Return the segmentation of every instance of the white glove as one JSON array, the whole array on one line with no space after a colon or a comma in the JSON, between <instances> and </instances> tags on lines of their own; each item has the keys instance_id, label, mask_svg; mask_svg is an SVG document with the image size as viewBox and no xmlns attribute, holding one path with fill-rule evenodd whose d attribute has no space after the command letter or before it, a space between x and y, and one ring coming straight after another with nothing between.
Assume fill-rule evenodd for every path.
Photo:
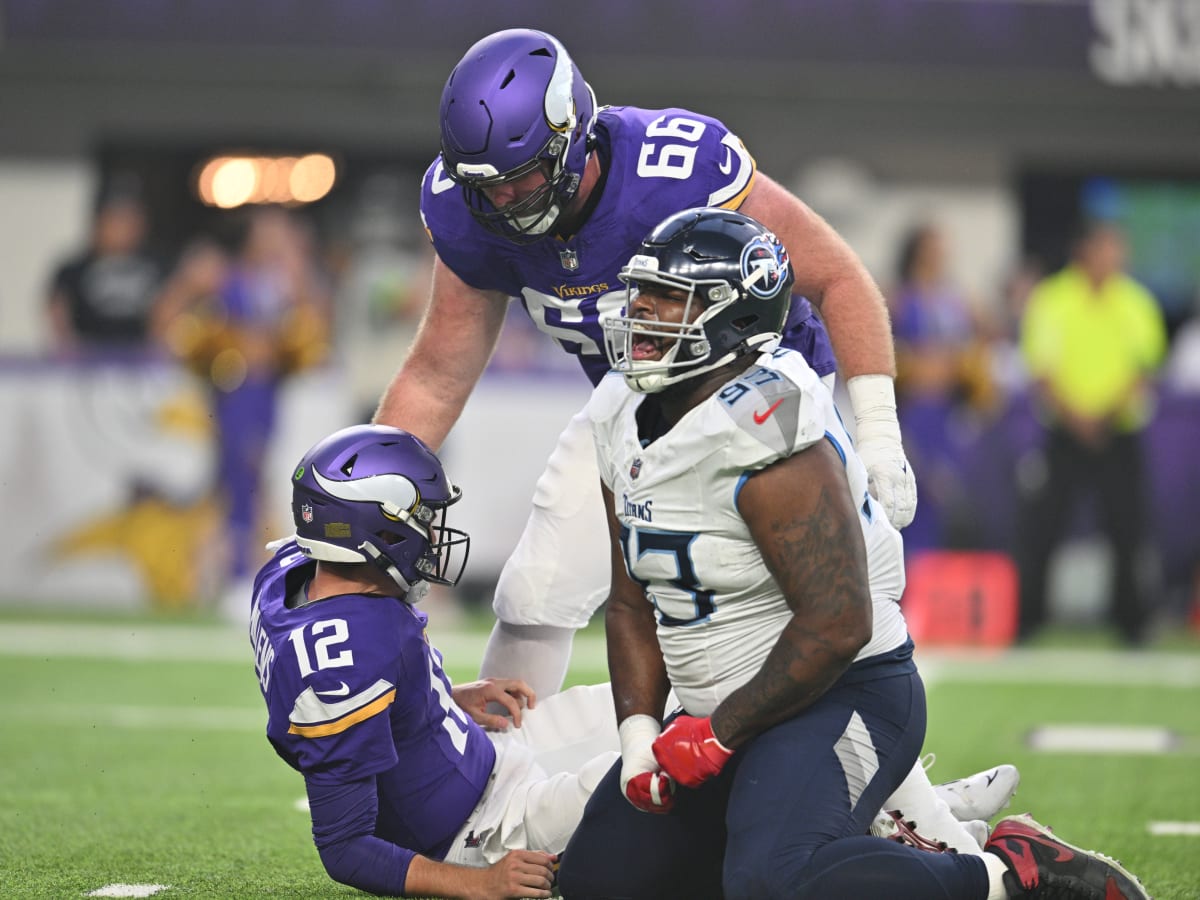
<instances>
[{"instance_id":1,"label":"white glove","mask_svg":"<svg viewBox=\"0 0 1200 900\"><path fill-rule=\"evenodd\" d=\"M893 379L885 375L862 375L848 379L847 386L856 422L856 449L868 472L868 490L879 501L892 525L899 529L909 525L914 518L917 501L917 490L914 474L904 454L897 418Z\"/></svg>"},{"instance_id":2,"label":"white glove","mask_svg":"<svg viewBox=\"0 0 1200 900\"><path fill-rule=\"evenodd\" d=\"M630 803L642 811L659 814L669 812L673 805L674 795L674 782L660 767L652 750L653 741L661 732L661 724L649 715L633 715L624 720L619 724L622 764L620 783L622 792Z\"/></svg>"}]
</instances>

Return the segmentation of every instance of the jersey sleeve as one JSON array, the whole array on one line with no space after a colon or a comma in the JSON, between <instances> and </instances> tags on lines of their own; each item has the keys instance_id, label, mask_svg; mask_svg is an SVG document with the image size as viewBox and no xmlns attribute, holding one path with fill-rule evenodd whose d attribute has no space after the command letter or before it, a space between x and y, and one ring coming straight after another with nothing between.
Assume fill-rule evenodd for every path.
<instances>
[{"instance_id":1,"label":"jersey sleeve","mask_svg":"<svg viewBox=\"0 0 1200 900\"><path fill-rule=\"evenodd\" d=\"M605 108L597 121L597 135L610 150L607 193L632 199L610 213L620 217L619 227L634 236L634 245L662 220L684 209L707 206L739 207L753 186L756 173L754 160L741 142L720 120L684 109L646 109L626 106Z\"/></svg>"},{"instance_id":2,"label":"jersey sleeve","mask_svg":"<svg viewBox=\"0 0 1200 900\"><path fill-rule=\"evenodd\" d=\"M799 354L779 347L760 356L760 365L749 369L741 376L727 384L717 395L718 405L729 419L728 465L747 471L757 471L779 460L796 454L831 435L829 416L836 416L828 390Z\"/></svg>"},{"instance_id":3,"label":"jersey sleeve","mask_svg":"<svg viewBox=\"0 0 1200 900\"><path fill-rule=\"evenodd\" d=\"M478 290L502 290L509 294L515 293L513 285L505 282L502 276L508 269L492 248L492 238L476 226L462 195L462 189L446 175L440 154L426 171L422 183L420 213L425 230L440 260L468 285Z\"/></svg>"},{"instance_id":4,"label":"jersey sleeve","mask_svg":"<svg viewBox=\"0 0 1200 900\"><path fill-rule=\"evenodd\" d=\"M393 896L404 895L407 884L407 873L416 852L375 836L378 816L378 799L374 778L366 778L342 784L330 786L305 779L312 823L313 838L326 871L334 880L374 894Z\"/></svg>"},{"instance_id":5,"label":"jersey sleeve","mask_svg":"<svg viewBox=\"0 0 1200 900\"><path fill-rule=\"evenodd\" d=\"M711 148L702 147L698 155L699 172L705 179L709 193L704 206L738 209L752 188L757 174L756 164L739 137L726 129L718 120L712 120L709 137Z\"/></svg>"}]
</instances>

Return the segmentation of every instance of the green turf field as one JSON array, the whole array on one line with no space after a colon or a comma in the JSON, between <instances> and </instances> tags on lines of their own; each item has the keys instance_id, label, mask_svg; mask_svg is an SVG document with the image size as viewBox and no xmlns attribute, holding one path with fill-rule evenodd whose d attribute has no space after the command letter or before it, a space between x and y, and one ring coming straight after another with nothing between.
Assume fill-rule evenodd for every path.
<instances>
[{"instance_id":1,"label":"green turf field","mask_svg":"<svg viewBox=\"0 0 1200 900\"><path fill-rule=\"evenodd\" d=\"M365 896L327 880L311 843L307 815L295 806L303 794L302 780L275 756L262 734L263 716L245 637L239 631L204 621L0 616L0 897L78 897L113 884L170 885L155 897L318 897ZM960 776L1006 760L1018 764L1024 777L1013 811L1030 811L1073 843L1103 850L1122 859L1161 900L1200 899L1200 834L1153 835L1151 823L1200 823L1200 644L1184 638L1165 651L1130 655L1093 646L1047 646L993 660L923 657L931 710L927 747L938 754L931 778ZM1165 745L1122 753L1106 752L1097 738L1087 752L1034 752L1025 743L1032 729L1048 725L1123 725L1166 729ZM469 679L486 633L478 628L433 635L457 679ZM575 682L603 679L602 643L598 634L585 634L577 643Z\"/></svg>"}]
</instances>

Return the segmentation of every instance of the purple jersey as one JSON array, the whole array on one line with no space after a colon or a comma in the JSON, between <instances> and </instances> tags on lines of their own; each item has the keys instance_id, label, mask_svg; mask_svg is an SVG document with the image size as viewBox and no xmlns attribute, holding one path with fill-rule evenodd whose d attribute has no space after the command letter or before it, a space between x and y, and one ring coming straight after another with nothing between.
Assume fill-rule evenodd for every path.
<instances>
[{"instance_id":1,"label":"purple jersey","mask_svg":"<svg viewBox=\"0 0 1200 900\"><path fill-rule=\"evenodd\" d=\"M375 775L379 809L374 835L402 847L439 859L478 803L492 772L496 750L481 728L453 702L439 652L430 646L425 635L426 615L399 599L348 594L289 609L284 600L304 590L316 567L291 541L280 548L256 577L250 627L257 675L268 710L267 736L279 755L311 783L334 785Z\"/></svg>"},{"instance_id":2,"label":"purple jersey","mask_svg":"<svg viewBox=\"0 0 1200 900\"><path fill-rule=\"evenodd\" d=\"M594 130L605 173L598 200L577 234L565 239L554 235L521 247L484 229L472 217L459 187L446 176L440 155L423 177L421 216L440 259L468 285L520 298L533 323L569 353L575 354L594 385L609 368L599 318L624 306L625 288L617 276L651 229L668 216L691 207L716 206L736 209L750 192L757 168L740 140L718 120L682 109L649 110L632 107L605 107L599 113ZM833 371L834 363L828 341L807 300L796 297L786 322L785 344L801 350L819 375Z\"/></svg>"}]
</instances>

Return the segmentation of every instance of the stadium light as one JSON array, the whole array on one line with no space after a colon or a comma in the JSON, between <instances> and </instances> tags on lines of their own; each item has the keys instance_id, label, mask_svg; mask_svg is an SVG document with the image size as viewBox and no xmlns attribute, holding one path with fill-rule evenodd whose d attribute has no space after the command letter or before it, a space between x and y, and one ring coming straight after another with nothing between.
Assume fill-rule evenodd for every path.
<instances>
[{"instance_id":1,"label":"stadium light","mask_svg":"<svg viewBox=\"0 0 1200 900\"><path fill-rule=\"evenodd\" d=\"M199 168L195 184L197 195L206 205L229 209L248 204L270 204L301 205L314 202L327 195L336 182L337 170L333 159L325 154L314 153L301 156L215 156L205 161Z\"/></svg>"}]
</instances>

